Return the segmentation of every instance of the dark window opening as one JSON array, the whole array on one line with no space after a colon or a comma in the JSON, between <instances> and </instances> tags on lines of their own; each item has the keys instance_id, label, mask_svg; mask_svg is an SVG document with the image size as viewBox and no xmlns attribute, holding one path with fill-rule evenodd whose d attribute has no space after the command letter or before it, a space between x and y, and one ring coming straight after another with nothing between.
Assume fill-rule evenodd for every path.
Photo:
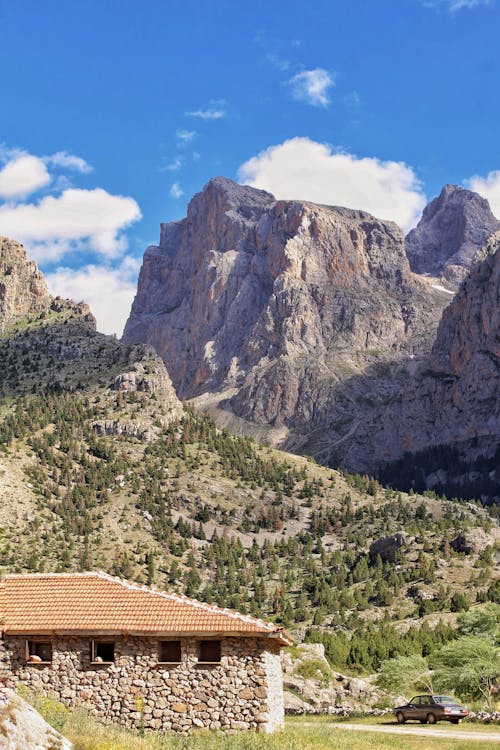
<instances>
[{"instance_id":1,"label":"dark window opening","mask_svg":"<svg viewBox=\"0 0 500 750\"><path fill-rule=\"evenodd\" d=\"M114 662L115 655L114 652L115 646L114 642L100 642L92 641L92 650L91 661L96 662L109 663Z\"/></svg>"},{"instance_id":2,"label":"dark window opening","mask_svg":"<svg viewBox=\"0 0 500 750\"><path fill-rule=\"evenodd\" d=\"M216 663L221 661L221 641L209 640L207 641L199 641L199 661L206 663Z\"/></svg>"},{"instance_id":3,"label":"dark window opening","mask_svg":"<svg viewBox=\"0 0 500 750\"><path fill-rule=\"evenodd\" d=\"M52 646L51 642L43 641L37 641L29 640L27 643L27 660L34 663L45 662L52 662Z\"/></svg>"},{"instance_id":4,"label":"dark window opening","mask_svg":"<svg viewBox=\"0 0 500 750\"><path fill-rule=\"evenodd\" d=\"M174 640L172 641L162 641L160 644L160 661L163 662L177 663L181 661L181 642L178 640Z\"/></svg>"}]
</instances>

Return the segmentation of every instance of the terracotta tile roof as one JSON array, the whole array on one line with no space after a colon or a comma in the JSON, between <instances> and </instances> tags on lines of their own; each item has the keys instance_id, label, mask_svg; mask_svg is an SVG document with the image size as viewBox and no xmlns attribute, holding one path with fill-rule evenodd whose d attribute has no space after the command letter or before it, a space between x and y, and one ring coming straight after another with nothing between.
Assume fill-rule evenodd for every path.
<instances>
[{"instance_id":1,"label":"terracotta tile roof","mask_svg":"<svg viewBox=\"0 0 500 750\"><path fill-rule=\"evenodd\" d=\"M92 633L161 635L261 635L275 638L283 644L289 644L292 640L284 631L271 623L230 610L203 603L178 594L165 592L110 576L102 572L93 573L4 575L0 583L0 629L11 634L72 633Z\"/></svg>"}]
</instances>

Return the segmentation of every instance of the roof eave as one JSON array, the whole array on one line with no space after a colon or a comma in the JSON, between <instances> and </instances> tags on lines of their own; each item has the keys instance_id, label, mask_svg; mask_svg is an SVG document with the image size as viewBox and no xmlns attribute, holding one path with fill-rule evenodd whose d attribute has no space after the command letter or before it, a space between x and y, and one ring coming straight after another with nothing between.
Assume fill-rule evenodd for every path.
<instances>
[{"instance_id":1,"label":"roof eave","mask_svg":"<svg viewBox=\"0 0 500 750\"><path fill-rule=\"evenodd\" d=\"M5 636L19 636L26 637L31 636L60 637L76 637L80 636L89 637L139 637L162 638L185 638L189 637L206 638L236 637L241 638L267 638L280 641L285 645L292 645L293 639L282 631L265 632L233 631L222 630L212 631L189 630L191 631L167 630L101 629L87 629L83 628L73 629L66 629L14 628L4 627L3 632Z\"/></svg>"}]
</instances>

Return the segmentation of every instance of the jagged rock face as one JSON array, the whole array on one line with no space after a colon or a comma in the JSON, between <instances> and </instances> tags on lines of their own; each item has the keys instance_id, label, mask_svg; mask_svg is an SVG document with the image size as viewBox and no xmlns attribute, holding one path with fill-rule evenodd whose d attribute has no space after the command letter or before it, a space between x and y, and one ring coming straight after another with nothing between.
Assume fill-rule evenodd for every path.
<instances>
[{"instance_id":1,"label":"jagged rock face","mask_svg":"<svg viewBox=\"0 0 500 750\"><path fill-rule=\"evenodd\" d=\"M241 186L223 178L216 178L192 199L185 220L161 226L160 244L146 250L136 298L123 335L126 343L141 341L153 345L167 364L178 393L183 399L232 389L231 407L237 415L253 422L300 427L326 421L332 408L332 389L351 372L362 372L374 356L397 358L424 350L437 326L443 299L411 275L400 230L394 223L382 222L363 212L293 201L276 201L271 194Z\"/></svg>"},{"instance_id":2,"label":"jagged rock face","mask_svg":"<svg viewBox=\"0 0 500 750\"><path fill-rule=\"evenodd\" d=\"M427 205L417 226L405 237L406 250L412 270L418 273L439 277L448 288L456 290L467 274L475 254L484 244L487 238L500 229L500 222L492 214L488 201L476 193L454 185L446 185L437 198Z\"/></svg>"},{"instance_id":3,"label":"jagged rock face","mask_svg":"<svg viewBox=\"0 0 500 750\"><path fill-rule=\"evenodd\" d=\"M449 307L444 313L431 354L431 365L434 370L459 378L470 377L475 370L480 377L473 385L474 390L479 387L484 392L485 381L492 377L494 381L489 388L491 394L500 395L498 387L500 356L500 231L488 240L483 248L477 255L473 266L467 279Z\"/></svg>"},{"instance_id":4,"label":"jagged rock face","mask_svg":"<svg viewBox=\"0 0 500 750\"><path fill-rule=\"evenodd\" d=\"M351 442L343 447L345 464L373 471L380 462L397 460L406 451L413 453L442 445L459 446L461 458L472 461L485 455L493 459L500 443L500 232L492 236L478 255L468 277L443 315L427 366L406 382L399 395L383 408L373 411ZM458 467L448 466L447 471L450 477ZM500 482L497 469L497 479L490 475L491 483ZM443 483L442 478L435 477L435 484ZM480 472L475 477L479 483Z\"/></svg>"},{"instance_id":5,"label":"jagged rock face","mask_svg":"<svg viewBox=\"0 0 500 750\"><path fill-rule=\"evenodd\" d=\"M38 269L35 263L29 261L21 244L4 237L0 237L0 333L12 319L39 312L45 311L49 308L52 301L42 274Z\"/></svg>"}]
</instances>

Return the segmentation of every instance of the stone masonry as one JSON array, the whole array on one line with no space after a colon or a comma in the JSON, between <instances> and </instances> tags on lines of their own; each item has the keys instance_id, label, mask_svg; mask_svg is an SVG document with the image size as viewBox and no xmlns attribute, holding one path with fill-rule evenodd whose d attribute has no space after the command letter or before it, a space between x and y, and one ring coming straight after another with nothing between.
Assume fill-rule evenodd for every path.
<instances>
[{"instance_id":1,"label":"stone masonry","mask_svg":"<svg viewBox=\"0 0 500 750\"><path fill-rule=\"evenodd\" d=\"M282 677L278 644L268 639L255 637L229 637L221 639L221 662L208 665L198 663L198 639L188 637L181 639L181 663L167 664L159 662L160 640L151 637L127 636L115 637L115 658L112 664L91 662L91 640L87 637L57 637L52 639L52 660L50 664L28 662L26 658L26 637L5 635L5 645L9 660L8 671L13 679L34 691L49 695L70 706L81 705L87 708L101 720L119 723L130 728L156 730L171 730L183 733L199 728L228 731L249 730L270 732L283 726L284 715Z\"/></svg>"}]
</instances>

